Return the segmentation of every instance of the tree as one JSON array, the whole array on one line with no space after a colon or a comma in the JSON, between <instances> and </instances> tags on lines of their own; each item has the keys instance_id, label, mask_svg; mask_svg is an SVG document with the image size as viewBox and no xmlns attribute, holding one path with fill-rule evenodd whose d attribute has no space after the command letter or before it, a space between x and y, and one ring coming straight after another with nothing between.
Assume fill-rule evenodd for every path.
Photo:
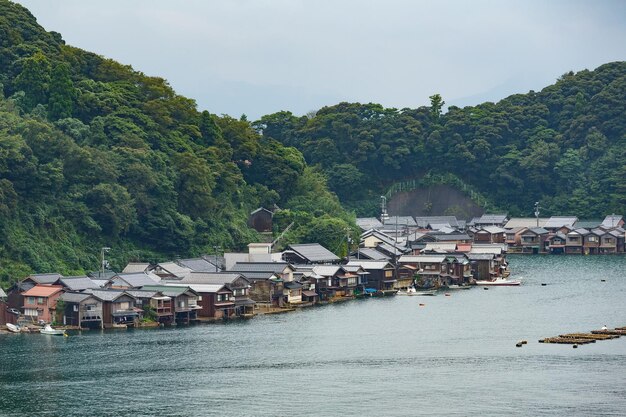
<instances>
[{"instance_id":1,"label":"tree","mask_svg":"<svg viewBox=\"0 0 626 417\"><path fill-rule=\"evenodd\" d=\"M25 95L23 103L26 111L30 111L38 104L45 104L47 101L50 79L50 64L44 53L38 52L31 57L27 58L23 61L23 67L21 72L15 80L15 84L18 89L24 91Z\"/></svg>"},{"instance_id":2,"label":"tree","mask_svg":"<svg viewBox=\"0 0 626 417\"><path fill-rule=\"evenodd\" d=\"M431 105L430 108L431 117L434 121L438 121L442 113L442 109L445 104L445 102L442 98L440 94L435 94L429 97Z\"/></svg>"},{"instance_id":3,"label":"tree","mask_svg":"<svg viewBox=\"0 0 626 417\"><path fill-rule=\"evenodd\" d=\"M76 93L72 82L70 78L69 68L67 64L61 63L54 66L52 73L49 90L48 115L51 120L56 120L71 117Z\"/></svg>"}]
</instances>

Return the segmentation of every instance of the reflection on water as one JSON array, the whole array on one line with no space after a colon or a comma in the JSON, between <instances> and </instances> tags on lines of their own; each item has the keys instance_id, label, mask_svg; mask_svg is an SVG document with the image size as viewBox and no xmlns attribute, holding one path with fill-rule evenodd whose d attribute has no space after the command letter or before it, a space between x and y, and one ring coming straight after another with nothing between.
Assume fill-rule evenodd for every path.
<instances>
[{"instance_id":1,"label":"reflection on water","mask_svg":"<svg viewBox=\"0 0 626 417\"><path fill-rule=\"evenodd\" d=\"M624 415L626 408L626 338L600 342L574 349L568 346L538 344L537 339L571 332L626 325L626 258L622 257L510 257L514 274L523 276L523 286L451 292L451 297L402 297L360 300L284 314L222 324L150 330L86 332L65 338L40 335L0 335L0 415L120 415L311 416L518 415ZM516 349L515 342L528 339L528 345Z\"/></svg>"}]
</instances>

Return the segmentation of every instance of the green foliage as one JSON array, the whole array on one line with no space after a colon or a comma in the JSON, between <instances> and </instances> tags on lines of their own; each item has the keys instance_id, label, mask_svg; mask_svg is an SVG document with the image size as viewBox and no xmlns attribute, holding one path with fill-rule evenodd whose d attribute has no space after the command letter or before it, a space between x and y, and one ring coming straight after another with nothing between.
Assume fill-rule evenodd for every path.
<instances>
[{"instance_id":1,"label":"green foliage","mask_svg":"<svg viewBox=\"0 0 626 417\"><path fill-rule=\"evenodd\" d=\"M158 261L213 252L213 246L218 245L224 250L241 250L260 236L246 225L249 213L261 205L272 207L275 203L294 211L302 221L294 238L309 236L315 213L330 220L350 218L327 187L323 174L309 171L299 150L262 136L245 118L218 117L206 111L198 112L194 101L176 94L164 79L145 75L115 61L66 45L58 34L46 32L23 7L5 0L0 0L0 224L0 285L4 286L33 272L59 272L63 274L77 274L98 268L100 247L111 247L108 257L114 269L121 270L129 260Z\"/></svg>"},{"instance_id":2,"label":"green foliage","mask_svg":"<svg viewBox=\"0 0 626 417\"><path fill-rule=\"evenodd\" d=\"M378 197L395 184L419 180L429 175L444 177L449 174L462 179L462 190L469 189L480 205L522 216L532 215L533 202L540 201L545 215L568 214L596 218L611 212L626 213L622 156L626 137L626 62L613 62L591 71L570 72L540 92L514 95L498 102L460 108L452 106L443 114L444 100L437 94L430 96L430 106L416 109L386 109L376 104L344 103L320 109L312 118L298 118L285 111L262 117L255 125L266 136L299 149L311 165L320 166L329 181L329 186L347 206L352 207L361 215L373 215Z\"/></svg>"}]
</instances>

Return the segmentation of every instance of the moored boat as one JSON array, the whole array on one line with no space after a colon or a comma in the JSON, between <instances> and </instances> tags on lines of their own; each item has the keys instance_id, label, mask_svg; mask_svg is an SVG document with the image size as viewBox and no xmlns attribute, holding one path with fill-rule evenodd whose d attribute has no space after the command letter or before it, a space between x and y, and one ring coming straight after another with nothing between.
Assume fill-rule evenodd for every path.
<instances>
[{"instance_id":1,"label":"moored boat","mask_svg":"<svg viewBox=\"0 0 626 417\"><path fill-rule=\"evenodd\" d=\"M15 333L19 333L21 330L19 326L10 323L6 323L6 326L9 331Z\"/></svg>"},{"instance_id":2,"label":"moored boat","mask_svg":"<svg viewBox=\"0 0 626 417\"><path fill-rule=\"evenodd\" d=\"M511 280L504 278L498 278L491 281L487 280L480 280L476 281L475 285L488 286L517 286L521 285L521 281L517 280Z\"/></svg>"},{"instance_id":3,"label":"moored boat","mask_svg":"<svg viewBox=\"0 0 626 417\"><path fill-rule=\"evenodd\" d=\"M58 335L62 336L65 335L65 330L57 329L53 329L48 323L43 329L39 329L41 334L54 335Z\"/></svg>"}]
</instances>

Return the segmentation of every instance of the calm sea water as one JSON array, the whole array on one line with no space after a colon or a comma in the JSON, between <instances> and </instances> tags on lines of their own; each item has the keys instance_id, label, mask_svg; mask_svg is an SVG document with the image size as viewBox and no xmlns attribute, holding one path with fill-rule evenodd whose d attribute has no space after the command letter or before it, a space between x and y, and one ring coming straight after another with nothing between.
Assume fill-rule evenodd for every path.
<instances>
[{"instance_id":1,"label":"calm sea water","mask_svg":"<svg viewBox=\"0 0 626 417\"><path fill-rule=\"evenodd\" d=\"M522 277L524 284L520 287L463 290L433 297L401 297L360 300L245 321L169 329L87 332L64 338L36 335L0 335L0 415L39 415L70 416L96 415L265 416L312 416L519 415L530 416L553 415L626 415L626 337L578 347L538 344L537 339L563 333L626 325L626 257L510 257L514 277ZM529 340L523 348L515 348L517 340Z\"/></svg>"}]
</instances>

